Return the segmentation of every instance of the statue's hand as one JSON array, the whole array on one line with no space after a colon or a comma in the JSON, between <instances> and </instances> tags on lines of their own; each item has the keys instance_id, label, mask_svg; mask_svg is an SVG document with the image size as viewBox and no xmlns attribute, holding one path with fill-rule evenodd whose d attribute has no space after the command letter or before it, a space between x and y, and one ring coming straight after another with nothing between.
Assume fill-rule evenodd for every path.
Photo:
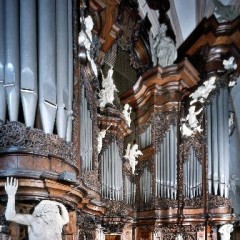
<instances>
[{"instance_id":1,"label":"statue's hand","mask_svg":"<svg viewBox=\"0 0 240 240\"><path fill-rule=\"evenodd\" d=\"M16 178L10 177L12 178L7 177L7 180L5 184L5 191L6 191L8 196L15 196L18 188L18 180Z\"/></svg>"}]
</instances>

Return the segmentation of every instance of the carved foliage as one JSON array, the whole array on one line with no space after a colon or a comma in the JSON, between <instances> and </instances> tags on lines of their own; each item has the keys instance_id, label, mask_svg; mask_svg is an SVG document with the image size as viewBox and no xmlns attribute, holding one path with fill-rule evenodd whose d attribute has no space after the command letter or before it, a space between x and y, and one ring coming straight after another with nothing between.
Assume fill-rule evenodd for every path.
<instances>
[{"instance_id":1,"label":"carved foliage","mask_svg":"<svg viewBox=\"0 0 240 240\"><path fill-rule=\"evenodd\" d=\"M4 125L2 121L0 124L0 152L11 151L17 151L28 152L41 155L52 155L63 159L70 164L74 166L76 165L76 150L71 142L67 142L63 139L55 135L49 134L45 134L42 130L36 129L32 129L19 122L9 122Z\"/></svg>"},{"instance_id":2,"label":"carved foliage","mask_svg":"<svg viewBox=\"0 0 240 240\"><path fill-rule=\"evenodd\" d=\"M177 117L178 117L176 112L166 112L164 113L159 113L155 114L154 118L155 128L155 140L157 148L159 148L160 144L158 143L162 142L166 132L167 132L170 126L176 124L176 121ZM160 149L155 149L158 150Z\"/></svg>"}]
</instances>

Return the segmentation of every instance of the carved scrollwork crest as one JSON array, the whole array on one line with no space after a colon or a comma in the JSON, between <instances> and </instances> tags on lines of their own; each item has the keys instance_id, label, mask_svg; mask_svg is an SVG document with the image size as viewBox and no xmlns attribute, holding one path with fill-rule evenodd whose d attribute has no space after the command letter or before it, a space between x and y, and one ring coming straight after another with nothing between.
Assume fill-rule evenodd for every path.
<instances>
[{"instance_id":1,"label":"carved scrollwork crest","mask_svg":"<svg viewBox=\"0 0 240 240\"><path fill-rule=\"evenodd\" d=\"M55 156L64 159L68 163L76 167L76 150L74 146L71 142L67 142L61 138L56 135L50 134L46 134L41 130L27 127L23 124L19 122L9 122L5 124L1 124L0 133L0 152L8 151L9 150L14 151L27 152L41 155L50 156Z\"/></svg>"},{"instance_id":2,"label":"carved scrollwork crest","mask_svg":"<svg viewBox=\"0 0 240 240\"><path fill-rule=\"evenodd\" d=\"M175 125L176 123L177 117L177 113L175 112L166 112L164 113L156 113L154 117L155 131L156 146L159 146L160 144L163 140L166 132L169 130L170 126L171 125Z\"/></svg>"}]
</instances>

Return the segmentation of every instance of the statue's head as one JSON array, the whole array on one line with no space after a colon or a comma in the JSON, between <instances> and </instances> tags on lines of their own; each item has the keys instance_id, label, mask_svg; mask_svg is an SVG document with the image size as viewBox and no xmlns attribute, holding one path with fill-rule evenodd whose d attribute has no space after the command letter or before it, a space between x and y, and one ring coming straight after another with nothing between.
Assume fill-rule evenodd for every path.
<instances>
[{"instance_id":1,"label":"statue's head","mask_svg":"<svg viewBox=\"0 0 240 240\"><path fill-rule=\"evenodd\" d=\"M33 216L38 217L42 217L45 222L47 223L55 221L58 216L60 216L60 212L58 206L57 207L57 202L48 200L42 200L35 208L33 214Z\"/></svg>"},{"instance_id":2,"label":"statue's head","mask_svg":"<svg viewBox=\"0 0 240 240\"><path fill-rule=\"evenodd\" d=\"M86 31L87 30L92 30L94 25L93 21L91 16L89 14L89 16L85 18Z\"/></svg>"}]
</instances>

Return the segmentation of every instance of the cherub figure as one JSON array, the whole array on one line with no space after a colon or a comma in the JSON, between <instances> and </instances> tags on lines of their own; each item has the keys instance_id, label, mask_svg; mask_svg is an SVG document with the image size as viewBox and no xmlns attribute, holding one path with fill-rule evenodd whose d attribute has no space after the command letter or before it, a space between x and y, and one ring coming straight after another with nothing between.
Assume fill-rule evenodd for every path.
<instances>
[{"instance_id":1,"label":"cherub figure","mask_svg":"<svg viewBox=\"0 0 240 240\"><path fill-rule=\"evenodd\" d=\"M113 81L112 74L113 76L113 68L110 68L108 72L107 76L105 79L103 72L102 74L103 78L102 85L103 88L100 91L99 95L100 99L99 98L100 107L106 107L104 106L108 103L113 104L114 98L114 94L115 90L117 93L118 91Z\"/></svg>"},{"instance_id":2,"label":"cherub figure","mask_svg":"<svg viewBox=\"0 0 240 240\"><path fill-rule=\"evenodd\" d=\"M196 107L195 106L191 106L189 109L189 112L186 118L186 121L187 119L189 125L192 129L196 129L199 125L199 121L198 121L196 116L200 114L203 109L202 108L200 109L196 112L195 109Z\"/></svg>"},{"instance_id":3,"label":"cherub figure","mask_svg":"<svg viewBox=\"0 0 240 240\"><path fill-rule=\"evenodd\" d=\"M79 34L78 39L78 43L80 46L84 46L86 50L87 59L88 59L91 65L91 67L96 77L98 74L97 67L92 57L91 56L91 49L92 39L92 35L93 25L94 27L93 21L90 15L84 19L80 19L80 22L82 26L82 29Z\"/></svg>"},{"instance_id":4,"label":"cherub figure","mask_svg":"<svg viewBox=\"0 0 240 240\"><path fill-rule=\"evenodd\" d=\"M231 57L227 60L223 60L224 69L227 70L236 70L237 66L236 62L235 64L235 59L233 56Z\"/></svg>"},{"instance_id":5,"label":"cherub figure","mask_svg":"<svg viewBox=\"0 0 240 240\"><path fill-rule=\"evenodd\" d=\"M103 129L99 132L97 140L98 142L98 149L97 147L98 150L98 154L101 152L102 148L103 139L105 138L107 130L112 126L110 125L107 129Z\"/></svg>"},{"instance_id":6,"label":"cherub figure","mask_svg":"<svg viewBox=\"0 0 240 240\"><path fill-rule=\"evenodd\" d=\"M129 160L129 162L132 168L132 172L134 175L135 169L135 165L137 164L136 157L137 159L139 155L143 155L142 150L141 152L138 148L138 144L134 143L131 148L131 144L129 143L127 147L125 156L124 157Z\"/></svg>"},{"instance_id":7,"label":"cherub figure","mask_svg":"<svg viewBox=\"0 0 240 240\"><path fill-rule=\"evenodd\" d=\"M35 208L33 214L22 214L16 213L15 208L15 197L18 187L18 180L12 177L9 179L8 177L5 185L5 189L8 196L8 200L6 209L5 216L8 221L12 221L20 224L27 225L28 227L29 240L62 240L62 230L63 226L69 222L69 216L67 210L64 205L60 203L55 201L45 200L41 201Z\"/></svg>"},{"instance_id":8,"label":"cherub figure","mask_svg":"<svg viewBox=\"0 0 240 240\"><path fill-rule=\"evenodd\" d=\"M193 100L190 102L190 106L191 105L198 101L202 103L207 99L212 90L216 88L215 81L216 81L216 77L214 76L208 80L203 83L203 86L198 87L198 89L196 91L189 95Z\"/></svg>"},{"instance_id":9,"label":"cherub figure","mask_svg":"<svg viewBox=\"0 0 240 240\"><path fill-rule=\"evenodd\" d=\"M128 103L124 105L124 108L122 112L124 116L129 127L130 127L131 123L131 117L130 116L132 108Z\"/></svg>"},{"instance_id":10,"label":"cherub figure","mask_svg":"<svg viewBox=\"0 0 240 240\"><path fill-rule=\"evenodd\" d=\"M233 225L231 224L226 224L224 225L223 225L220 227L218 232L220 233L221 239L222 240L230 240L230 235L232 231L233 233Z\"/></svg>"},{"instance_id":11,"label":"cherub figure","mask_svg":"<svg viewBox=\"0 0 240 240\"><path fill-rule=\"evenodd\" d=\"M182 234L178 234L175 239L176 240L183 240Z\"/></svg>"}]
</instances>

